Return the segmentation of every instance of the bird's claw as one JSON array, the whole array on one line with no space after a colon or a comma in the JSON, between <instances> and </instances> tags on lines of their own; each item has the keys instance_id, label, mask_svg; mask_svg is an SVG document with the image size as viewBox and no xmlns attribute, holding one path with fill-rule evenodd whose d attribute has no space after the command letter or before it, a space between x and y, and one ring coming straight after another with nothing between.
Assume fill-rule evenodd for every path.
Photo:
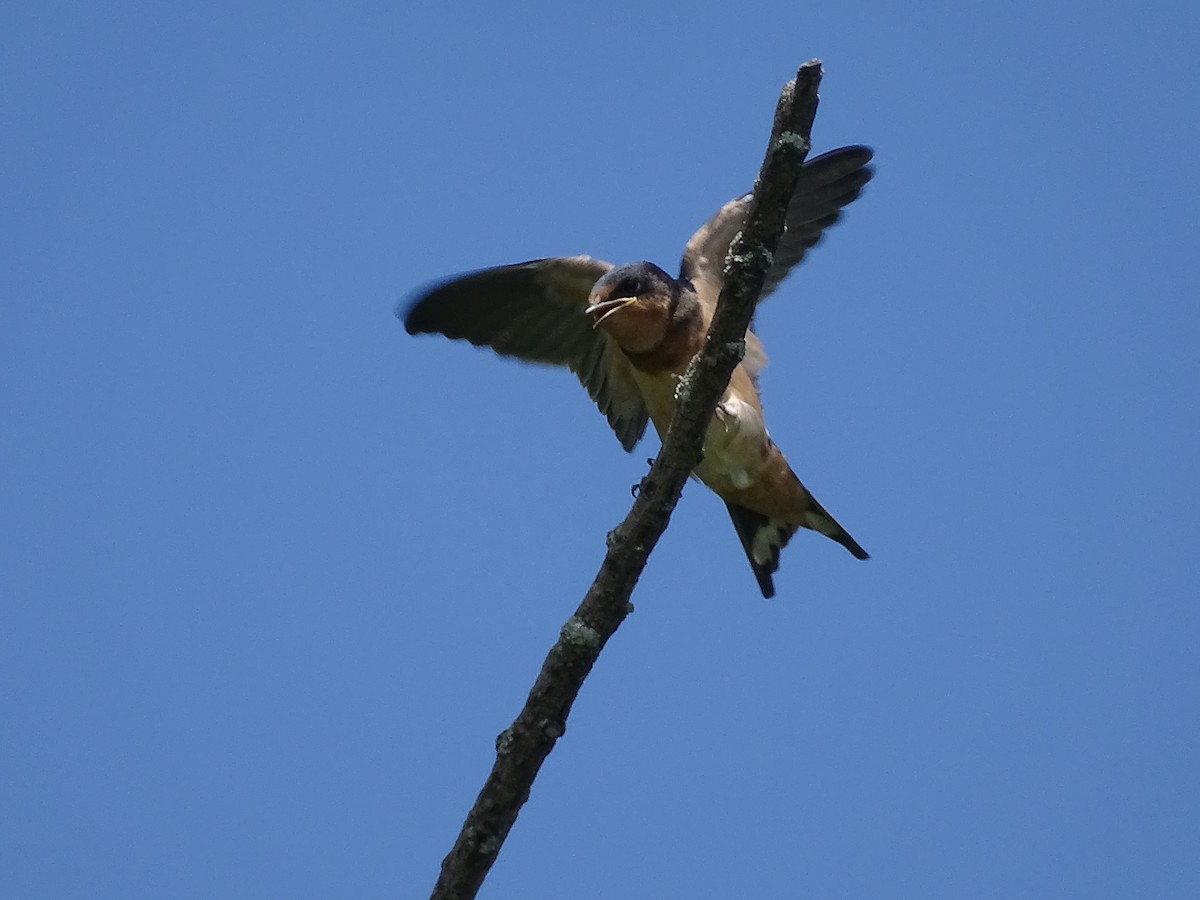
<instances>
[{"instance_id":1,"label":"bird's claw","mask_svg":"<svg viewBox=\"0 0 1200 900\"><path fill-rule=\"evenodd\" d=\"M654 482L652 482L648 476L643 478L637 483L631 486L631 495L636 499L642 493L653 494Z\"/></svg>"},{"instance_id":2,"label":"bird's claw","mask_svg":"<svg viewBox=\"0 0 1200 900\"><path fill-rule=\"evenodd\" d=\"M714 417L722 426L727 434L729 430L729 424L727 420L730 414L723 400L717 404L714 413Z\"/></svg>"}]
</instances>

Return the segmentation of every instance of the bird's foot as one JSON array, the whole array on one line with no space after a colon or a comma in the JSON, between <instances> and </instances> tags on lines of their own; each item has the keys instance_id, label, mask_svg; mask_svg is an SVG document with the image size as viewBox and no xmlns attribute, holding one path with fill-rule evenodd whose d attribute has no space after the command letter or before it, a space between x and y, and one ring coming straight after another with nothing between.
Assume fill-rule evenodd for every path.
<instances>
[{"instance_id":1,"label":"bird's foot","mask_svg":"<svg viewBox=\"0 0 1200 900\"><path fill-rule=\"evenodd\" d=\"M717 405L714 412L714 417L721 425L727 434L730 426L728 419L734 414L726 405L724 401L720 401Z\"/></svg>"},{"instance_id":2,"label":"bird's foot","mask_svg":"<svg viewBox=\"0 0 1200 900\"><path fill-rule=\"evenodd\" d=\"M631 494L635 499L643 490L648 493L652 493L653 482L650 482L649 473L644 477L638 483L631 486ZM646 461L647 466L652 468L655 461L653 458L647 458Z\"/></svg>"}]
</instances>

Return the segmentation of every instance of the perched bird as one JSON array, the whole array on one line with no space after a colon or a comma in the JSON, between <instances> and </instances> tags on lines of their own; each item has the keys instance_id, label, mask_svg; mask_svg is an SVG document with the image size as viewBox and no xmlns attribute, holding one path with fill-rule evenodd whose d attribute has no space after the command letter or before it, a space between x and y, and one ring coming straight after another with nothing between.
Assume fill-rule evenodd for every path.
<instances>
[{"instance_id":1,"label":"perched bird","mask_svg":"<svg viewBox=\"0 0 1200 900\"><path fill-rule=\"evenodd\" d=\"M751 193L728 202L689 239L677 279L646 261L617 266L585 256L547 258L473 272L441 282L417 296L402 314L408 333L439 333L529 361L565 365L579 378L627 451L632 450L650 419L661 437L665 436L674 410L677 384L708 330L723 283L723 266L731 242L746 222ZM693 474L726 502L732 521L764 597L774 596L772 573L778 569L779 553L800 526L831 537L861 560L869 555L803 486L766 430L756 380L767 359L756 335L747 330L745 358L735 369L706 434L702 460ZM871 149L850 145L807 161L789 206L786 228L761 296L771 293L871 179Z\"/></svg>"}]
</instances>

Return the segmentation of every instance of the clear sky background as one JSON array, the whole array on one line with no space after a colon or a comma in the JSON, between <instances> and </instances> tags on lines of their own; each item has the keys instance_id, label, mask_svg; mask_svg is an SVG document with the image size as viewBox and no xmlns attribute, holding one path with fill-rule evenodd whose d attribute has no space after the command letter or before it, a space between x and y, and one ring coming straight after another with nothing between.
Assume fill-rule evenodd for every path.
<instances>
[{"instance_id":1,"label":"clear sky background","mask_svg":"<svg viewBox=\"0 0 1200 900\"><path fill-rule=\"evenodd\" d=\"M811 56L827 66L813 152L860 141L877 149L876 181L757 317L772 362L762 378L770 428L803 480L875 557L865 564L808 532L785 551L775 601L762 601L720 501L691 484L634 595L636 610L605 651L484 888L488 898L1200 896L1200 598L1197 521L1200 402L1196 3L847 3L351 4L168 3L6 4L0 24L2 247L0 326L0 895L6 898L417 897L425 895L546 652L591 580L657 438L626 456L574 378L437 338L407 337L392 308L430 280L477 267L582 251L617 263L646 258L673 270L688 235L757 173L779 87Z\"/></svg>"}]
</instances>

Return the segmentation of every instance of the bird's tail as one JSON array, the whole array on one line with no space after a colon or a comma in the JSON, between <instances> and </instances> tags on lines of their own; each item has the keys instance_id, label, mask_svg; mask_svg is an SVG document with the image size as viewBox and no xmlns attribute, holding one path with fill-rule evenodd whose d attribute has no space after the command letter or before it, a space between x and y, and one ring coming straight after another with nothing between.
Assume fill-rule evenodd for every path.
<instances>
[{"instance_id":1,"label":"bird's tail","mask_svg":"<svg viewBox=\"0 0 1200 900\"><path fill-rule=\"evenodd\" d=\"M726 500L727 508L750 565L764 597L770 599L775 593L772 575L778 569L780 552L800 526L806 527L824 535L840 544L859 560L869 559L869 555L845 529L801 486L806 498L800 522L769 516Z\"/></svg>"},{"instance_id":2,"label":"bird's tail","mask_svg":"<svg viewBox=\"0 0 1200 900\"><path fill-rule=\"evenodd\" d=\"M799 526L778 519L774 519L740 505L726 501L727 508L750 565L764 597L770 600L775 592L772 575L778 568L780 552Z\"/></svg>"},{"instance_id":3,"label":"bird's tail","mask_svg":"<svg viewBox=\"0 0 1200 900\"><path fill-rule=\"evenodd\" d=\"M845 529L805 489L808 495L809 503L803 515L803 520L801 524L826 536L840 544L859 560L867 560L870 556Z\"/></svg>"}]
</instances>

